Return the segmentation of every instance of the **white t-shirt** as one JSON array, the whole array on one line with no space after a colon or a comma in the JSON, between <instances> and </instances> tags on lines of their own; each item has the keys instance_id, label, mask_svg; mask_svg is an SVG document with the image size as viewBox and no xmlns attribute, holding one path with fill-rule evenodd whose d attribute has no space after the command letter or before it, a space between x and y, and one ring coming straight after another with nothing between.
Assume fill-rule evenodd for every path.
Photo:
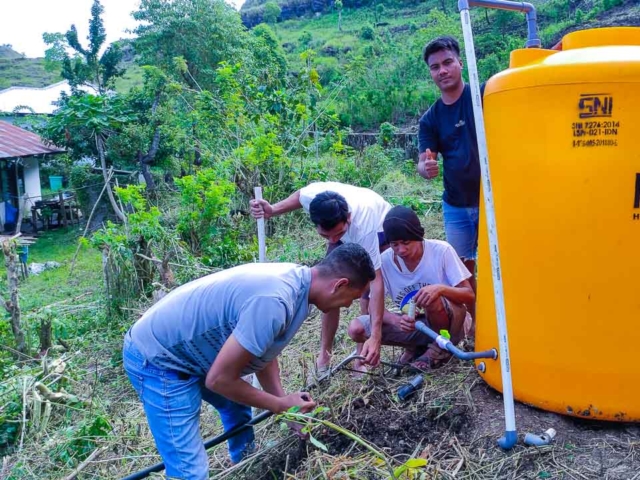
<instances>
[{"instance_id":1,"label":"white t-shirt","mask_svg":"<svg viewBox=\"0 0 640 480\"><path fill-rule=\"evenodd\" d=\"M451 245L446 242L437 240L424 240L424 249L422 259L413 272L409 271L401 258L395 257L401 268L394 262L394 254L391 248L381 254L382 272L386 295L390 297L401 310L422 287L433 284L443 284L447 286L454 286L471 277L471 274L460 259Z\"/></svg>"},{"instance_id":2,"label":"white t-shirt","mask_svg":"<svg viewBox=\"0 0 640 480\"><path fill-rule=\"evenodd\" d=\"M379 250L378 233L383 231L382 224L387 213L392 206L375 192L368 189L335 182L317 182L300 189L300 202L304 210L308 213L311 201L320 193L330 191L340 194L346 199L351 215L351 223L346 233L341 239L345 243L356 243L363 247L368 253L376 270L381 267L381 262Z\"/></svg>"}]
</instances>

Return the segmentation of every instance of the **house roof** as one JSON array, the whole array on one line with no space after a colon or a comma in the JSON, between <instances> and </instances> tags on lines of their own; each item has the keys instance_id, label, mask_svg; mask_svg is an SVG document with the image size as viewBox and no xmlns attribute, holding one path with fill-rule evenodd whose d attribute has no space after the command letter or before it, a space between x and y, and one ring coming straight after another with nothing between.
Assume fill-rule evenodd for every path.
<instances>
[{"instance_id":1,"label":"house roof","mask_svg":"<svg viewBox=\"0 0 640 480\"><path fill-rule=\"evenodd\" d=\"M4 159L37 155L59 153L66 151L52 145L50 146L45 145L41 137L34 133L20 128L0 120L0 159Z\"/></svg>"},{"instance_id":2,"label":"house roof","mask_svg":"<svg viewBox=\"0 0 640 480\"><path fill-rule=\"evenodd\" d=\"M52 114L57 107L54 103L58 101L62 92L69 95L71 92L71 88L66 80L40 88L30 87L10 87L0 91L0 112L7 113L12 113L17 110L18 113ZM80 89L89 93L96 94L95 90L89 87L81 86Z\"/></svg>"}]
</instances>

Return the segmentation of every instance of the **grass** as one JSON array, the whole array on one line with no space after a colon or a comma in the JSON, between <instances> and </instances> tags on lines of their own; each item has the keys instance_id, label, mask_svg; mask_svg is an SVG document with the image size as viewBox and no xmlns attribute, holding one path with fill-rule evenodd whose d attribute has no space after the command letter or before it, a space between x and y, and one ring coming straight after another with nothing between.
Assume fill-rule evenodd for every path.
<instances>
[{"instance_id":1,"label":"grass","mask_svg":"<svg viewBox=\"0 0 640 480\"><path fill-rule=\"evenodd\" d=\"M36 87L43 87L58 82L62 79L59 72L49 72L44 69L44 58L22 58L4 59L0 58L0 89L7 88L13 86Z\"/></svg>"},{"instance_id":2,"label":"grass","mask_svg":"<svg viewBox=\"0 0 640 480\"><path fill-rule=\"evenodd\" d=\"M297 53L305 48L310 48L318 52L319 62L322 63L322 59L333 56L326 53L332 47L338 50L337 58L342 65L352 56L363 54L368 45L373 45L373 41L360 38L360 32L364 26L373 26L374 20L373 10L368 7L358 9L344 9L342 15L342 31L338 31L338 12L328 12L317 18L306 18L290 20L277 24L276 29L276 34L283 45L289 44L295 46L296 52L289 55L289 60L294 70L302 65ZM388 10L379 21L389 24L383 28L390 29L400 26L418 23L428 12L433 6L428 2L410 7L393 10ZM305 32L311 33L311 40L307 47L300 43L300 37ZM393 35L399 38L409 37L410 31Z\"/></svg>"},{"instance_id":3,"label":"grass","mask_svg":"<svg viewBox=\"0 0 640 480\"><path fill-rule=\"evenodd\" d=\"M57 302L64 301L87 292L91 292L91 298L100 294L101 272L95 267L100 265L100 255L98 251L84 247L80 250L74 271L71 277L69 270L72 258L77 246L77 239L82 232L76 224L67 228L45 232L37 240L35 244L30 246L28 262L44 263L48 261L56 261L62 265L58 268L48 270L37 276L31 275L21 285L20 291L23 314L27 314L30 310ZM0 269L0 275L4 280L6 273L3 265Z\"/></svg>"},{"instance_id":4,"label":"grass","mask_svg":"<svg viewBox=\"0 0 640 480\"><path fill-rule=\"evenodd\" d=\"M144 84L143 72L142 67L135 64L130 64L127 68L123 76L116 79L115 82L115 90L120 93L128 93L132 88L136 87L140 87Z\"/></svg>"},{"instance_id":5,"label":"grass","mask_svg":"<svg viewBox=\"0 0 640 480\"><path fill-rule=\"evenodd\" d=\"M59 71L47 71L45 68L45 62L44 58L27 58L9 48L0 45L0 90L14 86L33 87L39 88L47 86L62 80ZM126 63L121 66L126 69L124 75L116 80L115 84L115 88L118 92L127 93L132 87L143 85L143 76L141 67L132 63Z\"/></svg>"},{"instance_id":6,"label":"grass","mask_svg":"<svg viewBox=\"0 0 640 480\"><path fill-rule=\"evenodd\" d=\"M406 472L397 478L457 478L468 479L503 478L632 479L640 469L640 428L635 426L589 423L542 412L517 403L516 412L519 431L541 432L551 426L560 432L556 444L538 449L520 446L505 454L494 443L503 432L502 397L483 383L471 364L453 361L440 370L426 373L424 386L408 403L399 402L395 393L411 376L405 373L399 376L388 368L375 370L364 381L352 378L348 371L338 372L328 383L310 393L318 403L327 409L312 426L312 436L326 447L326 451L296 438L274 418L256 427L259 450L252 457L231 468L223 444L209 451L210 472L217 479L306 479L391 478L390 472ZM0 380L0 439L3 427L2 416L8 412L21 419L24 411L27 427L22 443L18 440L0 468L0 479L49 479L66 477L91 455L79 478L109 479L122 477L160 461L143 410L122 369L120 356L122 336L141 310L126 312L124 316L107 316L103 301L100 253L91 249L81 249L76 269L70 277L69 268L79 230L72 228L45 233L30 250L30 261L58 260L63 266L24 281L20 294L24 313L35 322L35 312L59 301L53 308L69 327L67 348L57 348L38 361L0 363L11 368ZM408 199L422 199L421 216L429 237L443 238L441 211L439 207L440 182L432 183L390 172L373 187L396 204ZM303 390L313 366L320 335L320 314L315 310L279 359L285 391ZM281 222L269 244L268 258L312 264L324 255L324 245L306 221ZM85 403L50 404L48 408L34 393L36 381L59 385ZM340 360L350 353L354 346L347 336L348 323L359 311L355 305L343 312L335 343L334 359ZM201 421L201 432L204 438L221 433L218 415L205 406ZM393 361L401 351L384 346L383 359ZM60 363L64 371L58 378L50 376ZM35 416L35 405L41 405L42 415ZM46 407L50 413L44 422Z\"/></svg>"}]
</instances>

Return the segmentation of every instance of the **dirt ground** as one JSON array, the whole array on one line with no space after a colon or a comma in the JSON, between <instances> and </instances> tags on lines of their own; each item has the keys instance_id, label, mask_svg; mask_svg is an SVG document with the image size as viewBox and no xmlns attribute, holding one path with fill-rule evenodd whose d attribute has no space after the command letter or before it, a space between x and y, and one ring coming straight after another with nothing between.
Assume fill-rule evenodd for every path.
<instances>
[{"instance_id":1,"label":"dirt ground","mask_svg":"<svg viewBox=\"0 0 640 480\"><path fill-rule=\"evenodd\" d=\"M515 479L608 479L631 480L640 479L640 425L601 422L558 415L516 403L516 419L519 441L512 451L504 452L495 443L505 429L502 396L483 382L470 365L454 360L451 364L425 376L425 386L406 402L400 402L395 395L397 388L413 376L371 376L364 381L353 380L346 371L335 376L326 392L315 396L333 407L326 418L358 434L360 438L374 445L398 466L410 458L424 458L429 463L414 478ZM245 470L238 470L228 478L390 478L365 448L346 436L322 425L312 433L327 446L327 454L302 440L292 439L257 459ZM553 445L540 448L525 446L522 440L527 432L539 434L552 427L558 432Z\"/></svg>"},{"instance_id":2,"label":"dirt ground","mask_svg":"<svg viewBox=\"0 0 640 480\"><path fill-rule=\"evenodd\" d=\"M505 432L502 395L487 386L470 363L454 360L442 368L425 374L423 387L406 402L400 402L395 392L416 374L398 374L390 369L377 369L361 380L354 379L350 371L340 371L321 387L309 391L314 399L329 410L318 414L312 429L313 437L327 448L325 452L310 441L302 441L290 432L281 419L272 417L255 428L258 448L254 456L235 466L230 466L225 444L209 450L211 479L298 479L302 480L389 479L391 473L410 459L422 459L426 464L399 479L577 479L640 480L640 424L609 423L557 415L516 403L516 419L519 441L511 451L503 452L495 442ZM104 445L106 449L98 460L84 470L82 478L110 479L122 477L160 461L139 400L124 380L108 392L114 433ZM320 341L319 315L313 314L279 359L285 392L303 390ZM346 357L355 347L346 334L348 321L358 311L355 305L346 313L337 335L334 356L336 362ZM552 427L559 432L553 445L539 448L525 446L522 440L526 432L539 434ZM212 408L204 407L201 422L203 438L209 438L222 432L219 417ZM122 376L121 366L103 358L102 380L114 380ZM390 362L400 354L399 348L383 347L383 358ZM347 430L347 435L318 421L328 421ZM41 448L41 457L29 456L46 462L46 451Z\"/></svg>"}]
</instances>

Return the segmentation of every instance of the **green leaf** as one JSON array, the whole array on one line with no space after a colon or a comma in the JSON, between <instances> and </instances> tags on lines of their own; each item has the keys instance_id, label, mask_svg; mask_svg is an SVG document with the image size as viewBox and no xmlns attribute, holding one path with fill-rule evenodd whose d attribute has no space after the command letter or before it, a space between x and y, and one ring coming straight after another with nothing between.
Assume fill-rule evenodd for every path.
<instances>
[{"instance_id":1,"label":"green leaf","mask_svg":"<svg viewBox=\"0 0 640 480\"><path fill-rule=\"evenodd\" d=\"M408 470L408 467L404 464L394 470L394 477L400 477L404 472Z\"/></svg>"},{"instance_id":2,"label":"green leaf","mask_svg":"<svg viewBox=\"0 0 640 480\"><path fill-rule=\"evenodd\" d=\"M299 406L292 406L286 411L289 413L297 413L299 412L301 407Z\"/></svg>"},{"instance_id":3,"label":"green leaf","mask_svg":"<svg viewBox=\"0 0 640 480\"><path fill-rule=\"evenodd\" d=\"M420 468L425 467L428 463L429 462L425 459L421 458L413 458L408 460L403 464L405 465L409 468Z\"/></svg>"},{"instance_id":4,"label":"green leaf","mask_svg":"<svg viewBox=\"0 0 640 480\"><path fill-rule=\"evenodd\" d=\"M310 441L313 445L322 450L325 452L328 452L328 450L325 444L321 442L317 439L314 437L310 435L309 438Z\"/></svg>"}]
</instances>

